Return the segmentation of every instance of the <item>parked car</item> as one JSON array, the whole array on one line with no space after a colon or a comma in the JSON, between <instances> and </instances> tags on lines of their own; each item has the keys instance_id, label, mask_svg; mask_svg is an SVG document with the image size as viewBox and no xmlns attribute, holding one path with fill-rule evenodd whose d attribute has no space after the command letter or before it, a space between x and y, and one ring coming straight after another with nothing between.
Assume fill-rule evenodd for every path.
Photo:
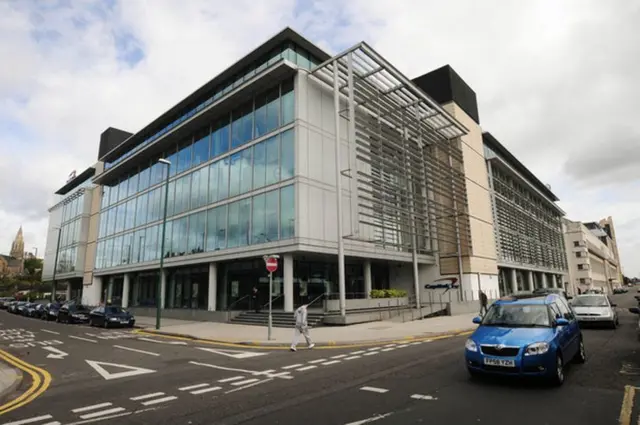
<instances>
[{"instance_id":1,"label":"parked car","mask_svg":"<svg viewBox=\"0 0 640 425\"><path fill-rule=\"evenodd\" d=\"M13 301L8 304L7 311L14 314L16 313L17 306L19 302L20 301Z\"/></svg>"},{"instance_id":2,"label":"parked car","mask_svg":"<svg viewBox=\"0 0 640 425\"><path fill-rule=\"evenodd\" d=\"M15 298L13 297L3 297L1 298L0 299L0 309L8 309L9 306L11 302L15 301Z\"/></svg>"},{"instance_id":3,"label":"parked car","mask_svg":"<svg viewBox=\"0 0 640 425\"><path fill-rule=\"evenodd\" d=\"M584 294L576 297L571 301L572 307L576 314L578 321L582 324L598 324L605 325L614 329L618 326L619 322L618 314L614 308L618 305L611 302L608 296L600 294Z\"/></svg>"},{"instance_id":4,"label":"parked car","mask_svg":"<svg viewBox=\"0 0 640 425\"><path fill-rule=\"evenodd\" d=\"M632 307L627 310L630 312L637 315L640 315L640 307ZM637 333L638 339L640 342L640 318L637 325Z\"/></svg>"},{"instance_id":5,"label":"parked car","mask_svg":"<svg viewBox=\"0 0 640 425\"><path fill-rule=\"evenodd\" d=\"M31 302L27 302L24 306L23 310L21 312L22 315L28 317L35 317L37 305L39 304Z\"/></svg>"},{"instance_id":6,"label":"parked car","mask_svg":"<svg viewBox=\"0 0 640 425\"><path fill-rule=\"evenodd\" d=\"M533 290L533 294L539 295L543 295L554 294L564 297L567 300L571 299L571 297L567 295L567 293L564 289L560 288L537 288Z\"/></svg>"},{"instance_id":7,"label":"parked car","mask_svg":"<svg viewBox=\"0 0 640 425\"><path fill-rule=\"evenodd\" d=\"M484 317L474 317L473 322L479 325L465 343L465 358L467 369L472 376L487 374L528 377L542 377L557 385L563 384L565 379L565 368L569 362L574 360L579 363L586 362L586 357L582 334L572 309L563 297L553 294L543 296L533 294L529 295L505 297L493 303Z\"/></svg>"},{"instance_id":8,"label":"parked car","mask_svg":"<svg viewBox=\"0 0 640 425\"><path fill-rule=\"evenodd\" d=\"M101 306L90 312L89 324L92 326L102 326L106 328L110 326L122 326L133 327L135 323L135 319L132 314L118 306Z\"/></svg>"},{"instance_id":9,"label":"parked car","mask_svg":"<svg viewBox=\"0 0 640 425\"><path fill-rule=\"evenodd\" d=\"M68 303L59 308L56 321L62 323L87 323L89 320L89 316L90 310L86 307L80 304Z\"/></svg>"},{"instance_id":10,"label":"parked car","mask_svg":"<svg viewBox=\"0 0 640 425\"><path fill-rule=\"evenodd\" d=\"M22 312L24 309L27 303L26 301L18 301L13 307L13 308L11 311L12 313L17 314L22 314Z\"/></svg>"},{"instance_id":11,"label":"parked car","mask_svg":"<svg viewBox=\"0 0 640 425\"><path fill-rule=\"evenodd\" d=\"M58 312L61 307L61 304L57 302L52 302L54 303L48 303L44 305L43 310L41 313L41 319L49 321L52 320L57 320Z\"/></svg>"}]
</instances>

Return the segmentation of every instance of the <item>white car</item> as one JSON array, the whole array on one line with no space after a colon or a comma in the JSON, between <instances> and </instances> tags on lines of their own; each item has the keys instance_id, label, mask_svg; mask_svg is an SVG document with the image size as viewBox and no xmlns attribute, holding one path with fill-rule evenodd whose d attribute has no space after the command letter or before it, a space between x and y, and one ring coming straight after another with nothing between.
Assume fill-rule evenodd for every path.
<instances>
[{"instance_id":1,"label":"white car","mask_svg":"<svg viewBox=\"0 0 640 425\"><path fill-rule=\"evenodd\" d=\"M603 324L615 329L619 323L617 311L615 310L616 304L612 303L606 295L596 294L584 294L576 297L571 300L571 305L576 315L578 321L582 324Z\"/></svg>"}]
</instances>

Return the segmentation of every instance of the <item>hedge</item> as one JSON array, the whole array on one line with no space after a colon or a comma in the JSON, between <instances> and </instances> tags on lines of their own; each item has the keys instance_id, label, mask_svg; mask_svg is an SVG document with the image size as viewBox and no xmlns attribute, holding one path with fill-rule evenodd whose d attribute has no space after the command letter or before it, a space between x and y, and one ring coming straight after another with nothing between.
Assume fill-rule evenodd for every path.
<instances>
[{"instance_id":1,"label":"hedge","mask_svg":"<svg viewBox=\"0 0 640 425\"><path fill-rule=\"evenodd\" d=\"M376 289L372 290L370 294L371 298L402 298L407 296L407 291L403 290L395 289Z\"/></svg>"}]
</instances>

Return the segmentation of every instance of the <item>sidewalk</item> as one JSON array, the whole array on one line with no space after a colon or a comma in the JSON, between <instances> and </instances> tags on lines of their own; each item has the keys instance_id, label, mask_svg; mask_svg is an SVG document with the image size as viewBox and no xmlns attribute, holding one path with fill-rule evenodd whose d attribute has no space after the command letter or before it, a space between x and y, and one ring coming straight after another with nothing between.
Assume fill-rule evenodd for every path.
<instances>
[{"instance_id":1,"label":"sidewalk","mask_svg":"<svg viewBox=\"0 0 640 425\"><path fill-rule=\"evenodd\" d=\"M471 319L478 314L466 314L455 316L445 316L403 323L391 321L381 321L345 326L324 326L311 329L310 333L313 341L319 345L338 345L369 344L390 341L416 339L426 339L443 335L453 335L476 328ZM135 323L146 331L168 335L188 338L210 340L218 342L257 346L290 346L293 334L293 328L272 328L272 339L268 341L268 330L266 326L256 326L209 322L198 322L169 319L162 320L160 331L155 331L155 318L151 317L138 316Z\"/></svg>"},{"instance_id":2,"label":"sidewalk","mask_svg":"<svg viewBox=\"0 0 640 425\"><path fill-rule=\"evenodd\" d=\"M22 372L16 369L10 365L0 360L0 402L4 400L6 396L13 392L19 385L22 380Z\"/></svg>"}]
</instances>

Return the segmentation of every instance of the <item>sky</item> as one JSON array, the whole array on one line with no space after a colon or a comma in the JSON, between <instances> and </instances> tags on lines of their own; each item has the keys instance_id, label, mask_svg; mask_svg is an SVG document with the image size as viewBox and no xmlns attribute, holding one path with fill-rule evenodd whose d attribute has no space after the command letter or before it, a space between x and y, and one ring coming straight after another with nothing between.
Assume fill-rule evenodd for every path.
<instances>
[{"instance_id":1,"label":"sky","mask_svg":"<svg viewBox=\"0 0 640 425\"><path fill-rule=\"evenodd\" d=\"M233 0L104 0L0 1L0 175L0 253L7 253L20 224L24 227L25 250L44 252L49 207L57 201L52 193L64 184L71 170L81 171L96 162L99 134L109 126L135 132L287 25L333 54L364 40L411 79L449 63L478 95L481 126L490 132L556 193L570 220L593 221L613 215L625 275L640 276L640 160L640 30L640 2L632 0L601 1L597 0L508 2L496 0L453 0L448 2L425 0Z\"/></svg>"}]
</instances>

